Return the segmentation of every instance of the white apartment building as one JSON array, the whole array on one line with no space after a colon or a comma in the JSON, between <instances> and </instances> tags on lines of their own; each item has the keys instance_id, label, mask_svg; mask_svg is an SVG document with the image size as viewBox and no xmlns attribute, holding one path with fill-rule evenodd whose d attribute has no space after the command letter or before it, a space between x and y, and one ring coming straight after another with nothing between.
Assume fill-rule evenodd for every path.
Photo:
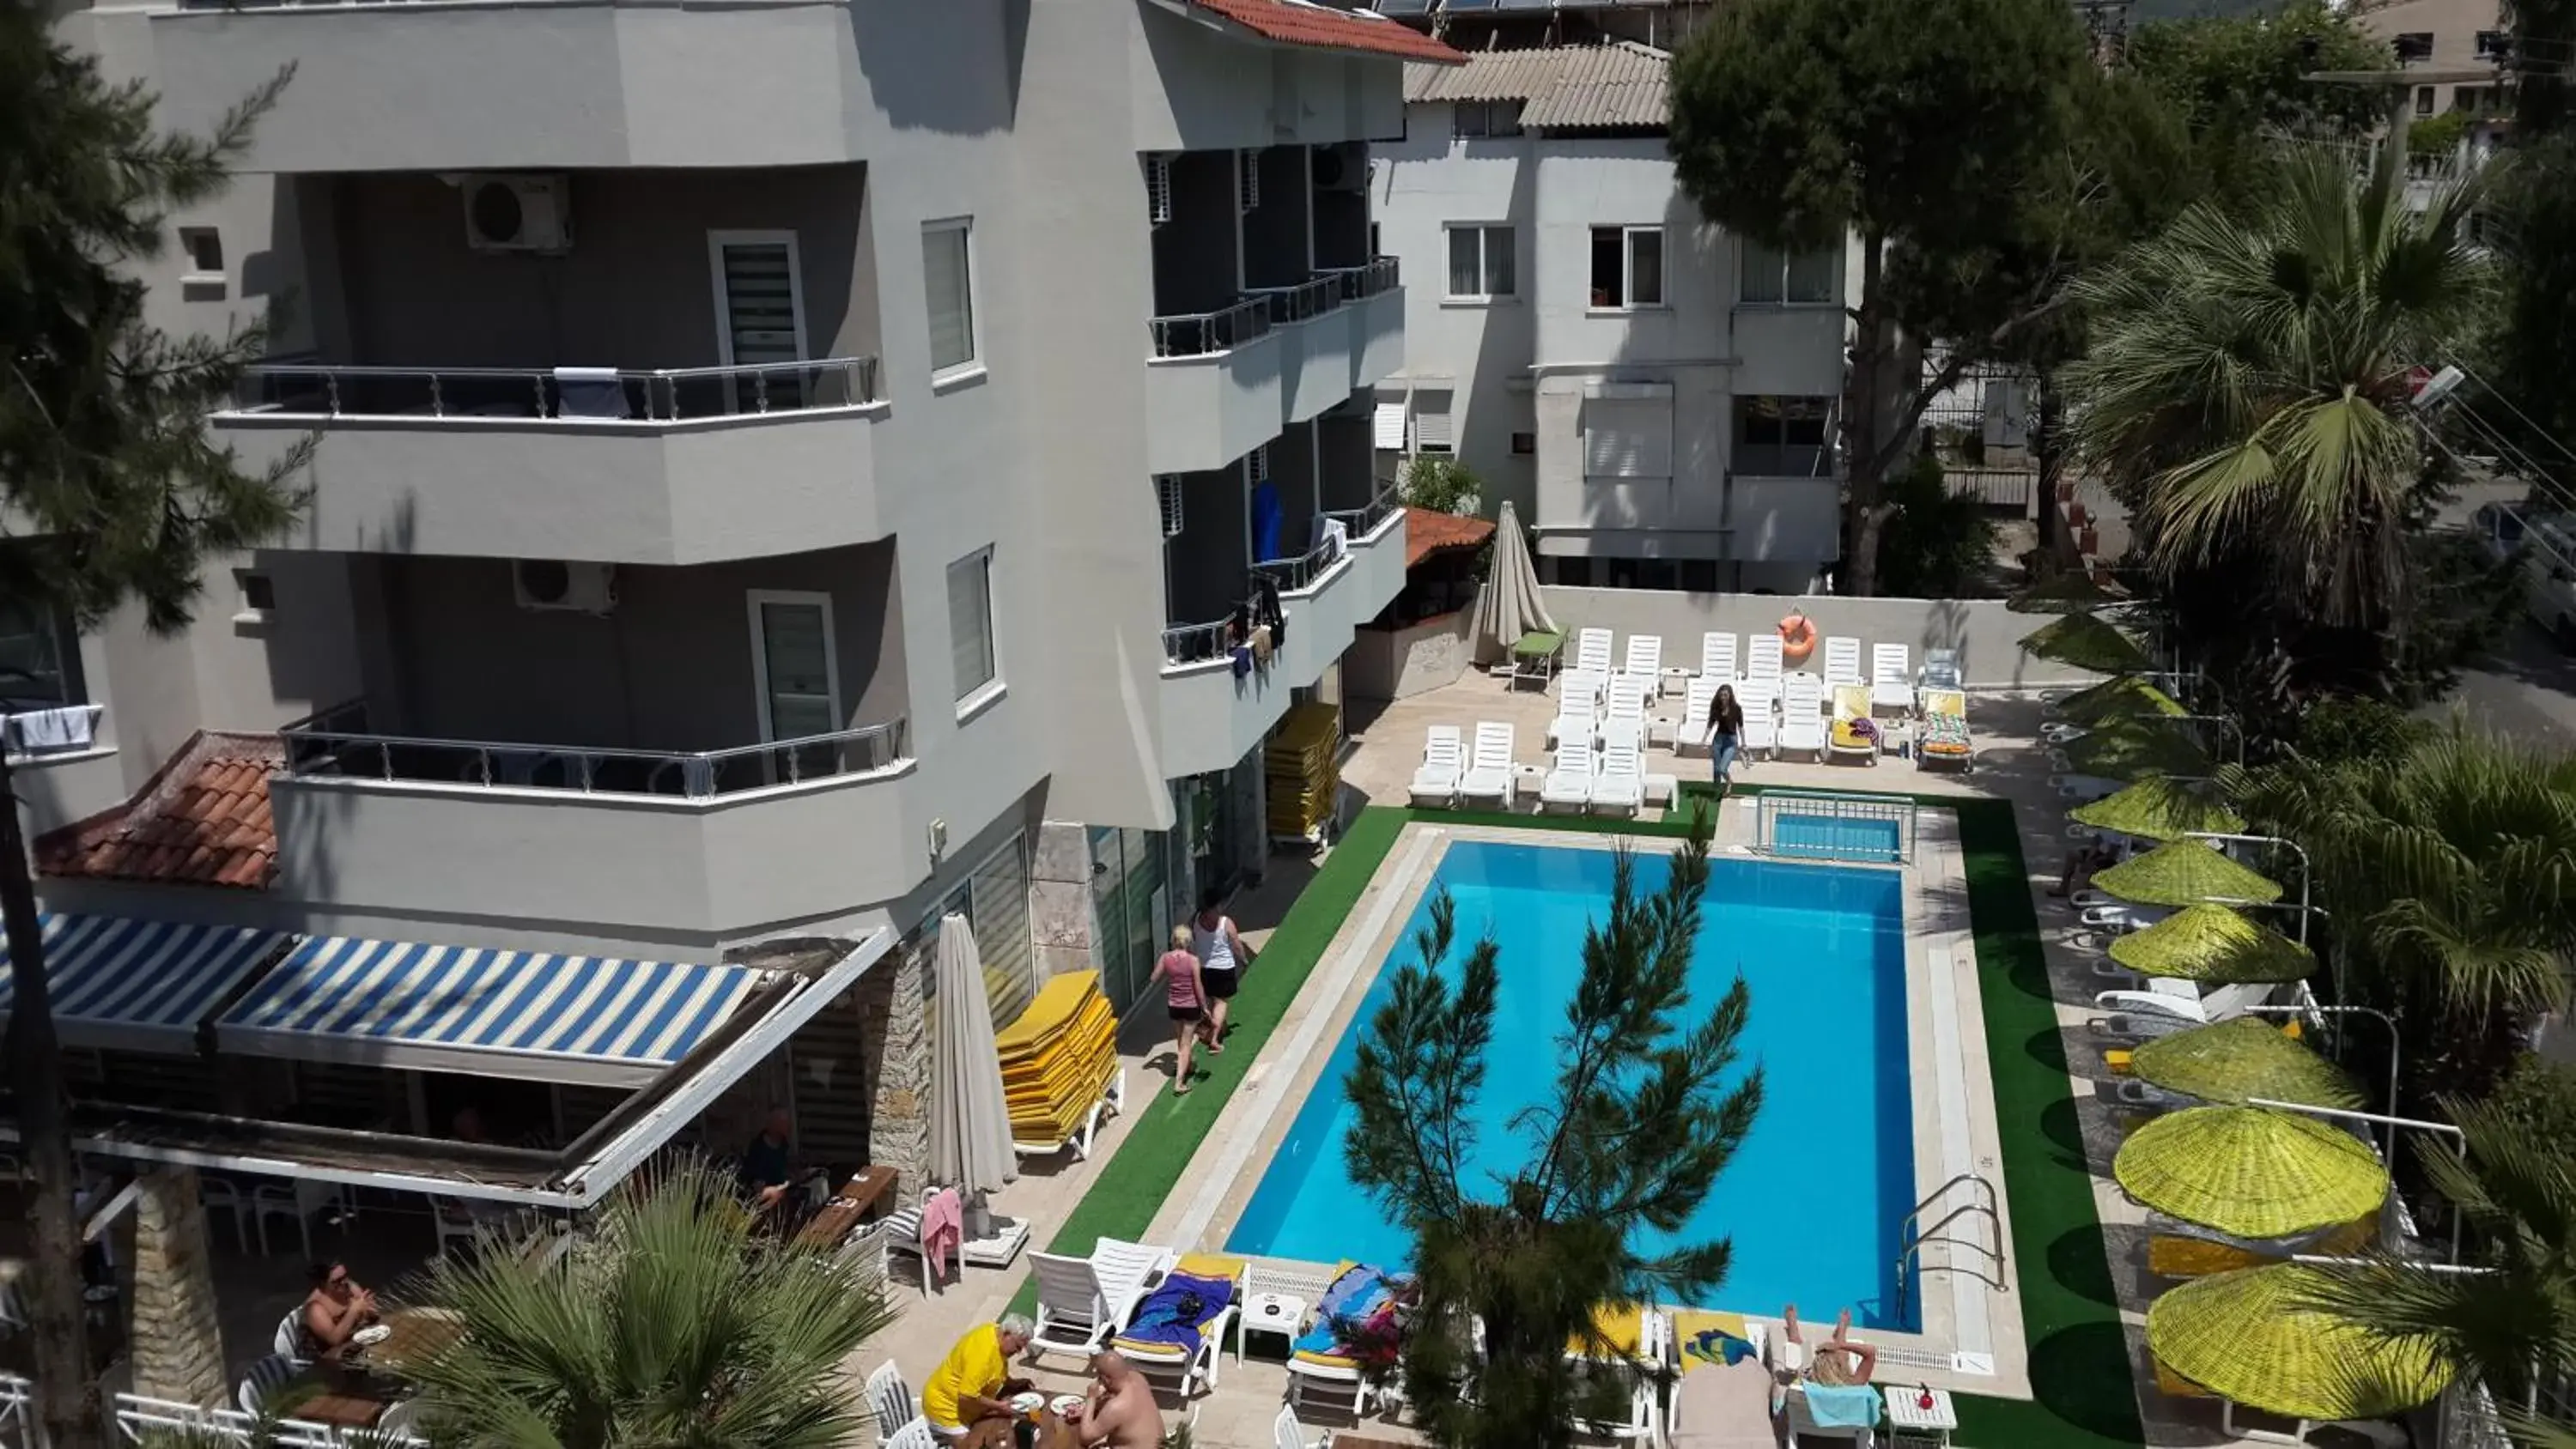
<instances>
[{"instance_id":1,"label":"white apartment building","mask_svg":"<svg viewBox=\"0 0 2576 1449\"><path fill-rule=\"evenodd\" d=\"M792 1104L809 1158L922 1170L925 963L943 914L968 916L1004 1021L1050 973L1096 967L1122 1009L1197 889L1258 869L1265 841L1259 751L1293 699L1334 697L1338 656L1403 583L1404 522L1373 476L1371 399L1403 359L1404 291L1371 249L1368 145L1401 131L1401 60L1441 60L1445 46L1365 11L1283 0L815 0L675 7L624 0L422 5L146 0L71 13L64 34L158 96L167 125L200 130L288 63L296 70L228 194L186 216L152 281L152 320L177 333L269 320L273 356L212 428L254 468L312 437L304 523L215 578L193 629L157 639L130 614L80 638L40 617L0 623L13 714L86 706L87 744L8 733L57 943L49 962L94 1156L183 1162L184 1105L271 1123L258 1171L564 1206L590 1200L676 1132L730 1150L766 1102ZM463 1105L549 1146L461 1166L445 1127ZM305 1130L327 1121L402 1140L400 1173ZM420 990L489 1005L434 1041ZM310 1010L237 1021L245 990ZM613 1046L570 1041L586 1012Z\"/></svg>"},{"instance_id":2,"label":"white apartment building","mask_svg":"<svg viewBox=\"0 0 2576 1449\"><path fill-rule=\"evenodd\" d=\"M1846 265L1841 249L1787 257L1719 232L1677 184L1667 150L1669 54L1629 40L1471 52L1464 66L1408 66L1403 139L1379 145L1375 192L1382 250L1401 259L1408 282L1405 370L1378 388L1380 448L1457 456L1532 525L1547 582L1732 591L1802 592L1839 554L1839 476L1833 440L1843 377Z\"/></svg>"}]
</instances>

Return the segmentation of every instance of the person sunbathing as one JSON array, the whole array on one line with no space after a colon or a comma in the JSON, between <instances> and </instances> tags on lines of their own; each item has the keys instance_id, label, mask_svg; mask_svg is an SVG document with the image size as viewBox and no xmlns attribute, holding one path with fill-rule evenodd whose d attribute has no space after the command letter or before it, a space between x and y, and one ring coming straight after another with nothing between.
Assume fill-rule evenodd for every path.
<instances>
[{"instance_id":1,"label":"person sunbathing","mask_svg":"<svg viewBox=\"0 0 2576 1449\"><path fill-rule=\"evenodd\" d=\"M1843 1310L1829 1339L1807 1351L1794 1304L1784 1307L1784 1335L1787 1343L1799 1347L1805 1360L1803 1375L1812 1382L1832 1386L1868 1385L1874 1374L1879 1349L1874 1345L1852 1341L1849 1336L1852 1315L1849 1309Z\"/></svg>"}]
</instances>

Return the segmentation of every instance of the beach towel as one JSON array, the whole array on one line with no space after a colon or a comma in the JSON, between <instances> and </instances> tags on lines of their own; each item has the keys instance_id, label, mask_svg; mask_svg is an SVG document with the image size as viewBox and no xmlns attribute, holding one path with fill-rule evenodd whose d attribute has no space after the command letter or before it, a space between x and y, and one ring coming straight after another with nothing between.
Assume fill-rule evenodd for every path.
<instances>
[{"instance_id":1,"label":"beach towel","mask_svg":"<svg viewBox=\"0 0 2576 1449\"><path fill-rule=\"evenodd\" d=\"M1672 1315L1674 1340L1684 1361L1685 1372L1697 1365L1729 1366L1758 1356L1758 1349L1751 1341L1741 1314L1683 1311Z\"/></svg>"},{"instance_id":2,"label":"beach towel","mask_svg":"<svg viewBox=\"0 0 2576 1449\"><path fill-rule=\"evenodd\" d=\"M1192 1275L1176 1271L1166 1276L1137 1309L1126 1329L1116 1336L1117 1346L1192 1353L1197 1349L1208 1327L1233 1300L1235 1285L1233 1279Z\"/></svg>"},{"instance_id":3,"label":"beach towel","mask_svg":"<svg viewBox=\"0 0 2576 1449\"><path fill-rule=\"evenodd\" d=\"M1354 1339L1373 1336L1392 1326L1396 1296L1406 1280L1392 1277L1373 1265L1351 1265L1328 1287L1316 1309L1315 1323L1291 1343L1295 1357L1312 1362L1346 1365L1352 1362L1347 1347Z\"/></svg>"},{"instance_id":4,"label":"beach towel","mask_svg":"<svg viewBox=\"0 0 2576 1449\"><path fill-rule=\"evenodd\" d=\"M1810 1382L1803 1385L1809 1416L1817 1426L1827 1428L1874 1428L1880 1416L1880 1400L1877 1390L1867 1385L1836 1386Z\"/></svg>"},{"instance_id":5,"label":"beach towel","mask_svg":"<svg viewBox=\"0 0 2576 1449\"><path fill-rule=\"evenodd\" d=\"M944 1272L948 1260L955 1259L962 1266L962 1200L954 1188L940 1190L924 1204L921 1220L921 1243L924 1259Z\"/></svg>"}]
</instances>

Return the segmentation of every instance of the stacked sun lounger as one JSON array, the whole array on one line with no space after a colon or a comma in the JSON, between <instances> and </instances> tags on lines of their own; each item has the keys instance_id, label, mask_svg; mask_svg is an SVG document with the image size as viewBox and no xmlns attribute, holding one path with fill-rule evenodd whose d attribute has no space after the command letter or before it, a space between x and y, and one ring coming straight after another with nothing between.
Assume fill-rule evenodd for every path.
<instances>
[{"instance_id":1,"label":"stacked sun lounger","mask_svg":"<svg viewBox=\"0 0 2576 1449\"><path fill-rule=\"evenodd\" d=\"M1264 761L1270 829L1274 838L1319 839L1334 818L1338 789L1338 707L1314 702L1290 709L1265 746Z\"/></svg>"},{"instance_id":2,"label":"stacked sun lounger","mask_svg":"<svg viewBox=\"0 0 2576 1449\"><path fill-rule=\"evenodd\" d=\"M1115 1015L1100 988L1096 970L1056 975L1045 984L1019 1018L995 1034L1016 1150L1033 1155L1056 1151L1069 1144L1084 1152L1103 1108L1116 1103Z\"/></svg>"}]
</instances>

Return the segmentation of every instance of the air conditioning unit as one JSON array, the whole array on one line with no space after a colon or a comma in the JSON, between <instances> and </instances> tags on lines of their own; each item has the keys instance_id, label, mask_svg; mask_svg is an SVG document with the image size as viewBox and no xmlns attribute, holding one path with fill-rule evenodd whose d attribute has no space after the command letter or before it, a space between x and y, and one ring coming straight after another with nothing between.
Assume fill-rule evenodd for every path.
<instances>
[{"instance_id":1,"label":"air conditioning unit","mask_svg":"<svg viewBox=\"0 0 2576 1449\"><path fill-rule=\"evenodd\" d=\"M516 560L513 564L513 588L520 608L535 611L571 611L599 614L609 613L616 605L614 564L547 560Z\"/></svg>"},{"instance_id":2,"label":"air conditioning unit","mask_svg":"<svg viewBox=\"0 0 2576 1449\"><path fill-rule=\"evenodd\" d=\"M1167 154L1149 154L1144 160L1145 176L1149 202L1149 219L1152 224L1158 226L1170 221L1172 216L1172 190L1171 157Z\"/></svg>"},{"instance_id":3,"label":"air conditioning unit","mask_svg":"<svg viewBox=\"0 0 2576 1449\"><path fill-rule=\"evenodd\" d=\"M1176 474L1162 474L1155 477L1162 535L1166 540L1179 537L1184 530L1183 493L1183 478Z\"/></svg>"},{"instance_id":4,"label":"air conditioning unit","mask_svg":"<svg viewBox=\"0 0 2576 1449\"><path fill-rule=\"evenodd\" d=\"M1312 154L1312 178L1317 191L1352 193L1364 192L1367 186L1369 169L1363 148L1345 144L1315 150Z\"/></svg>"},{"instance_id":5,"label":"air conditioning unit","mask_svg":"<svg viewBox=\"0 0 2576 1449\"><path fill-rule=\"evenodd\" d=\"M549 253L568 250L572 243L567 178L560 174L469 174L461 182L468 246L476 251Z\"/></svg>"}]
</instances>

